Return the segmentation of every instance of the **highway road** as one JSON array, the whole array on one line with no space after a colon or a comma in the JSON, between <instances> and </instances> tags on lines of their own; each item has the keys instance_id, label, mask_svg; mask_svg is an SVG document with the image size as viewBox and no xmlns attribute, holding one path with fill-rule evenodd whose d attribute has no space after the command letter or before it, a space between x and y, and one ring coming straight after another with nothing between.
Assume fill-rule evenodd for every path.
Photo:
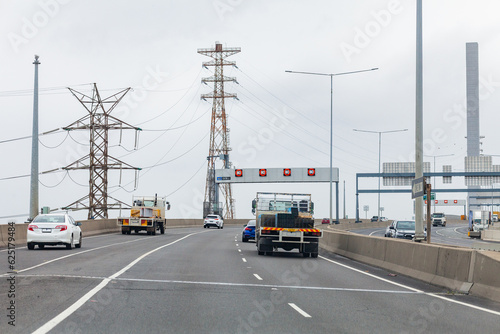
<instances>
[{"instance_id":1,"label":"highway road","mask_svg":"<svg viewBox=\"0 0 500 334\"><path fill-rule=\"evenodd\" d=\"M445 227L439 226L431 226L431 242L433 243L465 247L483 249L500 250L500 244L496 242L491 242L473 238L467 237L468 226L465 222L464 224L450 224ZM352 232L365 235L383 237L387 228L370 228L368 229L360 229L352 230Z\"/></svg>"},{"instance_id":2,"label":"highway road","mask_svg":"<svg viewBox=\"0 0 500 334\"><path fill-rule=\"evenodd\" d=\"M85 238L81 249L66 250L62 247L47 247L43 250L16 249L16 282L8 281L7 250L0 250L2 275L0 333L304 333L497 333L500 319L500 304L476 297L451 293L443 289L325 252L316 259L305 258L294 252L277 253L272 256L258 256L254 242L242 243L240 239L241 227L226 226L223 230L196 228L170 229L162 236L108 234ZM9 289L15 289L15 327L8 325L7 310L11 299L6 296Z\"/></svg>"}]
</instances>

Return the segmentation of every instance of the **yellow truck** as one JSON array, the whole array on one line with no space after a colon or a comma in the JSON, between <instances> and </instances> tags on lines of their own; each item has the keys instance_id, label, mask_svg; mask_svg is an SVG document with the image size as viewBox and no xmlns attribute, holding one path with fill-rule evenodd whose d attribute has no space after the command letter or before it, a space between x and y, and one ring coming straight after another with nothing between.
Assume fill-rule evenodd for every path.
<instances>
[{"instance_id":1,"label":"yellow truck","mask_svg":"<svg viewBox=\"0 0 500 334\"><path fill-rule=\"evenodd\" d=\"M164 235L166 224L165 211L170 210L170 203L166 201L166 197L160 197L156 196L134 196L132 200L132 205L130 217L118 217L118 223L121 227L122 234L130 234L133 232L137 233L141 231L146 231L148 235L155 235L157 231Z\"/></svg>"}]
</instances>

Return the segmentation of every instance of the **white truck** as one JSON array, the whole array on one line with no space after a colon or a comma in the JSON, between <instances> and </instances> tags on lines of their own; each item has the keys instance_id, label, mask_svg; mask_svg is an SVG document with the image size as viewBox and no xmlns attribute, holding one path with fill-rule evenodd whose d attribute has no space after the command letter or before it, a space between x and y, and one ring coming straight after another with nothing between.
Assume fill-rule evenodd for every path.
<instances>
[{"instance_id":1,"label":"white truck","mask_svg":"<svg viewBox=\"0 0 500 334\"><path fill-rule=\"evenodd\" d=\"M468 236L472 238L480 238L482 230L488 229L489 225L490 217L490 211L481 211L471 211L469 219L469 227Z\"/></svg>"},{"instance_id":2,"label":"white truck","mask_svg":"<svg viewBox=\"0 0 500 334\"><path fill-rule=\"evenodd\" d=\"M140 231L146 231L148 235L155 235L157 231L164 235L166 224L165 211L170 210L170 203L166 201L166 197L160 197L156 196L133 196L131 212L130 217L118 217L118 223L121 227L122 234L130 234L133 232L137 233Z\"/></svg>"},{"instance_id":3,"label":"white truck","mask_svg":"<svg viewBox=\"0 0 500 334\"><path fill-rule=\"evenodd\" d=\"M306 257L310 256L314 258L318 257L318 252L319 240L322 236L322 231L314 228L314 221L313 217L314 205L309 194L269 193L258 192L256 198L252 203L252 210L256 216L255 240L259 255L271 255L280 248L289 251L296 249Z\"/></svg>"},{"instance_id":4,"label":"white truck","mask_svg":"<svg viewBox=\"0 0 500 334\"><path fill-rule=\"evenodd\" d=\"M445 227L447 222L447 221L446 217L444 213L434 213L432 214L431 215L431 222L433 226L441 225L441 226Z\"/></svg>"}]
</instances>

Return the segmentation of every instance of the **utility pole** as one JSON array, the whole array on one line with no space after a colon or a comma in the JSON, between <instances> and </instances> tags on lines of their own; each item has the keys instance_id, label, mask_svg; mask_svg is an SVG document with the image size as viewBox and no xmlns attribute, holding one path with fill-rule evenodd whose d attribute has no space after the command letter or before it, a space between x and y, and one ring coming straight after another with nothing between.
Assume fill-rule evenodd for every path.
<instances>
[{"instance_id":1,"label":"utility pole","mask_svg":"<svg viewBox=\"0 0 500 334\"><path fill-rule=\"evenodd\" d=\"M378 134L378 175L379 173L378 180L378 208L377 215L379 222L380 220L381 215L380 192L381 188L380 184L381 176L380 178L381 168L381 142L382 134L398 132L404 132L409 130L407 129L394 130L384 131L379 131L365 130L353 129L353 131L369 133L374 133Z\"/></svg>"},{"instance_id":2,"label":"utility pole","mask_svg":"<svg viewBox=\"0 0 500 334\"><path fill-rule=\"evenodd\" d=\"M346 219L346 206L345 189L345 179L343 182L343 209L344 217L342 218Z\"/></svg>"},{"instance_id":3,"label":"utility pole","mask_svg":"<svg viewBox=\"0 0 500 334\"><path fill-rule=\"evenodd\" d=\"M333 77L335 76L346 75L364 72L378 70L378 68L371 68L362 70L338 73L323 73L311 72L297 71L285 70L285 72L290 73L302 74L311 75L322 76L326 76L330 77L330 183L330 199L329 197L330 204L329 223L332 224L333 223L332 218L333 195L332 194L333 172ZM336 182L336 222L339 223L338 186L338 182Z\"/></svg>"},{"instance_id":4,"label":"utility pole","mask_svg":"<svg viewBox=\"0 0 500 334\"><path fill-rule=\"evenodd\" d=\"M203 212L203 217L210 213L218 214L230 219L234 218L234 201L232 197L231 184L227 183L219 185L215 183L215 176L216 160L218 156L224 161L223 168L230 168L229 153L230 149L229 144L229 130L227 126L227 122L225 108L225 98L237 98L237 94L225 93L224 86L224 82L237 82L236 78L224 76L224 66L235 66L236 62L224 60L228 57L241 52L241 48L231 47L225 47L217 41L214 48L206 49L198 49L198 53L212 58L211 61L203 63L203 67L214 66L214 75L207 78L202 78L202 83L213 82L214 84L212 93L200 95L203 100L212 99L212 107L209 152L207 158L208 162ZM224 199L223 208L220 207L219 198L219 186Z\"/></svg>"},{"instance_id":5,"label":"utility pole","mask_svg":"<svg viewBox=\"0 0 500 334\"><path fill-rule=\"evenodd\" d=\"M63 208L77 210L84 209L88 209L88 219L94 219L99 218L108 219L108 209L121 209L122 204L126 207L130 206L109 196L107 191L108 187L108 170L114 169L125 170L135 170L135 187L137 186L138 172L140 168L133 167L109 155L108 150L108 130L117 130L132 129L136 130L135 143L135 149L137 149L138 139L138 133L141 129L128 124L110 115L116 106L130 89L130 88L125 89L115 94L103 99L100 95L95 83L94 82L91 96L82 93L69 88L70 92L75 96L88 112L88 114L63 129L68 131L77 130L90 130L90 150L89 155L81 158L62 169L67 170L77 170L88 169L90 174L89 181L89 195L82 198ZM117 202L113 204L108 204L108 197ZM84 204L88 199L88 205ZM78 205L82 205L81 209Z\"/></svg>"},{"instance_id":6,"label":"utility pole","mask_svg":"<svg viewBox=\"0 0 500 334\"><path fill-rule=\"evenodd\" d=\"M415 179L423 178L423 53L422 30L422 0L417 0L416 13L416 98L415 121ZM424 240L423 214L423 196L415 197L415 236L414 240L417 242Z\"/></svg>"},{"instance_id":7,"label":"utility pole","mask_svg":"<svg viewBox=\"0 0 500 334\"><path fill-rule=\"evenodd\" d=\"M33 113L32 143L31 171L30 196L30 215L27 221L32 221L39 213L39 182L38 178L39 170L39 155L38 150L39 146L38 129L38 65L40 64L38 55L35 55L35 59L33 63L35 65L34 84Z\"/></svg>"}]
</instances>

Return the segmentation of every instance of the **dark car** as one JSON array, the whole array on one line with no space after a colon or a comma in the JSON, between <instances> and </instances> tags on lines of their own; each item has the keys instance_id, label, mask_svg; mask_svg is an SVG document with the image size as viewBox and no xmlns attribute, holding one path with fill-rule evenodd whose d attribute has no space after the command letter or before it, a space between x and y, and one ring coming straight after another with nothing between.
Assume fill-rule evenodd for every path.
<instances>
[{"instance_id":1,"label":"dark car","mask_svg":"<svg viewBox=\"0 0 500 334\"><path fill-rule=\"evenodd\" d=\"M374 216L371 218L371 222L376 222L380 219L379 218L378 216Z\"/></svg>"},{"instance_id":2,"label":"dark car","mask_svg":"<svg viewBox=\"0 0 500 334\"><path fill-rule=\"evenodd\" d=\"M255 240L255 233L256 221L254 220L250 220L245 226L242 232L242 242L248 242L248 240L253 239Z\"/></svg>"}]
</instances>

